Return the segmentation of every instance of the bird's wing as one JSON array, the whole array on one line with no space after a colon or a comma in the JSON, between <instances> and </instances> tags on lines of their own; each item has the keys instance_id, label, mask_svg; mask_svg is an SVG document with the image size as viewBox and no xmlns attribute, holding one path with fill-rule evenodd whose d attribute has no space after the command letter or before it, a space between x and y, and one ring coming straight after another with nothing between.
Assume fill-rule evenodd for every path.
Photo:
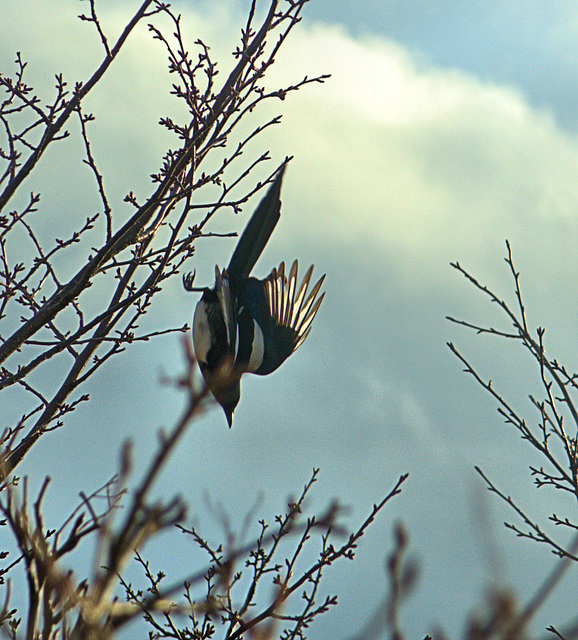
<instances>
[{"instance_id":1,"label":"bird's wing","mask_svg":"<svg viewBox=\"0 0 578 640\"><path fill-rule=\"evenodd\" d=\"M289 286L287 289L288 299L286 303L286 315L285 324L292 327L296 334L296 339L295 350L304 342L310 331L313 320L323 300L325 293L323 293L317 300L316 297L320 289L325 278L324 274L316 283L307 297L307 291L313 270L313 264L309 267L300 285L298 290L296 289L297 275L297 260L295 260L292 266L289 278Z\"/></svg>"},{"instance_id":2,"label":"bird's wing","mask_svg":"<svg viewBox=\"0 0 578 640\"><path fill-rule=\"evenodd\" d=\"M324 292L318 299L317 296L326 275L321 277L307 296L307 291L314 266L309 268L300 285L297 288L298 266L297 259L291 267L288 278L285 274L285 266L282 262L278 269L273 269L271 273L262 283L265 296L265 309L259 311L254 305L250 310L263 334L264 351L261 365L252 371L263 376L273 371L303 343L311 329L311 325L324 297Z\"/></svg>"},{"instance_id":3,"label":"bird's wing","mask_svg":"<svg viewBox=\"0 0 578 640\"><path fill-rule=\"evenodd\" d=\"M265 289L271 315L276 325L280 327L286 327L292 329L295 335L295 344L293 350L297 349L305 340L311 328L311 325L324 297L324 293L316 300L317 295L325 278L324 274L316 283L307 297L307 292L314 266L310 266L298 287L297 288L298 266L298 261L294 260L287 278L284 272L284 262L280 265L279 269L274 269L265 281Z\"/></svg>"}]
</instances>

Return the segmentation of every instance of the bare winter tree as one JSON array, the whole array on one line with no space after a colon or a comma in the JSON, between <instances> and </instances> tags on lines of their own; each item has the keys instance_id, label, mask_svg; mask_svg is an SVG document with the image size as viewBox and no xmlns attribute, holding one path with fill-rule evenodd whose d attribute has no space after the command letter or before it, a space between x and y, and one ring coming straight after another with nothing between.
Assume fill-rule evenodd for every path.
<instances>
[{"instance_id":1,"label":"bare winter tree","mask_svg":"<svg viewBox=\"0 0 578 640\"><path fill-rule=\"evenodd\" d=\"M248 182L254 168L269 159L266 152L248 162L236 176L228 178L249 141L280 120L279 116L260 124L230 149L229 140L246 116L266 101L280 99L310 82L322 82L324 77L306 78L292 86L266 91L262 82L280 47L298 22L305 0L285 3L272 2L262 24L256 25L256 6L253 2L235 54L237 63L230 75L219 84L218 67L205 43L196 41L197 55L193 58L181 36L180 19L165 3L145 1L116 42L110 43L99 22L94 2L82 19L92 23L100 36L104 53L103 62L91 77L70 89L62 76L57 76L56 94L48 107L26 83L26 63L17 54L15 74L0 77L5 96L0 113L4 132L0 229L1 298L0 317L5 327L0 348L0 392L18 386L24 393L22 417L4 433L6 470L13 469L41 435L61 425L64 417L89 399L82 387L92 374L131 343L152 338L135 330L165 280L176 275L191 253L208 220L224 206L238 210L263 184L251 185L241 197L230 198L232 189ZM82 109L85 98L94 91L138 23L161 14L173 21L173 34L169 39L153 24L149 24L150 33L166 47L176 98L186 105L189 120L180 124L164 117L160 124L174 134L178 146L167 151L146 203L139 203L131 192L125 198L134 206L134 213L126 223L119 225L90 146L89 131L93 116ZM71 236L46 247L35 230L33 213L41 206L41 194L29 193L22 209L8 209L47 149L67 137L75 119L85 145L85 161L92 170L103 209L85 220ZM57 269L58 261L78 243L87 248L73 276L65 282ZM53 370L56 359L66 360L67 373L56 391L49 394L42 382L44 371ZM28 262L11 262L12 242L22 242L22 229L26 230ZM200 189L210 185L220 188L220 197L210 205L198 206ZM108 303L94 312L88 312L86 299L94 296L93 285ZM220 160L215 169L203 169L218 151ZM188 328L159 327L155 334ZM168 226L170 233L158 233Z\"/></svg>"},{"instance_id":2,"label":"bare winter tree","mask_svg":"<svg viewBox=\"0 0 578 640\"><path fill-rule=\"evenodd\" d=\"M0 553L0 632L11 638L110 638L138 617L144 618L150 638L305 638L310 624L337 602L334 596L320 597L321 578L329 565L353 557L360 539L381 510L399 493L407 476L403 474L357 529L347 532L340 523L341 507L333 502L319 515L306 515L306 500L319 476L316 469L301 493L270 523L260 522L261 534L252 543L242 544L229 534L223 543L209 541L184 522L186 506L180 497L153 502L150 489L189 424L203 408L207 390L200 384L189 340L184 340L185 373L174 382L189 399L174 428L162 437L141 483L129 494L130 446L121 451L118 474L90 495L81 494L81 504L56 528L47 526L43 506L50 482L46 478L37 496L31 497L26 482L14 475L19 463L47 432L60 428L75 409L90 402L87 381L126 348L169 332L188 332L188 327L159 326L148 332L139 327L169 278L179 277L212 216L228 207L236 211L271 181L289 157L256 182L256 169L271 159L265 150L250 157L251 145L263 131L280 122L280 115L246 127L264 103L281 100L305 85L323 82L326 76L306 77L289 86L267 88L264 79L284 43L300 20L306 0L270 0L261 20L255 0L251 1L235 52L233 70L224 78L206 42L186 43L179 16L163 1L145 0L113 43L100 22L95 0L88 0L82 19L92 25L102 44L103 61L89 78L72 86L59 74L54 95L48 101L28 84L27 63L18 52L9 72L0 72L0 402L18 407L18 416L6 418L0 438L0 530L11 532L15 550ZM149 21L150 35L166 48L175 99L184 105L187 116L181 123L165 116L159 124L174 136L174 146L166 151L144 203L130 191L124 200L134 209L129 219L122 218L105 188L106 182L91 144L92 114L85 109L86 97L94 93L138 24ZM527 321L518 278L508 246L508 261L515 283L518 312L455 263L456 268L503 311L511 326L504 330L453 320L480 333L516 341L535 358L544 397L530 396L537 417L535 429L485 380L453 344L449 346L481 386L497 401L501 415L544 457L545 465L531 469L538 488L553 488L578 497L578 412L575 401L577 377L545 353L543 329L532 334ZM68 236L62 236L59 217L52 220L53 238L40 231L36 214L43 209L42 195L26 187L48 149L58 152L75 129L82 142L85 163L91 170L101 210L85 218ZM480 471L490 490L509 503L524 524L508 524L516 534L548 545L561 560L524 607L507 590L491 592L482 615L478 611L467 623L464 638L525 638L530 620L566 570L578 560L578 540L568 544L530 516ZM400 607L416 582L416 562L407 558L408 534L398 525L393 552L386 562L386 595L355 640L375 640L390 630L392 639L403 639ZM159 532L176 527L206 553L206 563L187 576L168 577L144 556L143 543ZM91 576L79 581L71 570L70 553L91 539L96 542ZM143 584L135 585L125 577L125 566L134 556L143 573ZM554 528L574 532L578 525L569 515L551 515ZM14 602L12 587L17 572L25 581L27 600ZM550 628L555 638L576 638L578 623L571 621L566 629Z\"/></svg>"},{"instance_id":3,"label":"bare winter tree","mask_svg":"<svg viewBox=\"0 0 578 640\"><path fill-rule=\"evenodd\" d=\"M180 16L160 0L145 0L115 42L110 40L99 19L95 0L90 0L81 19L93 25L102 45L103 61L89 78L70 86L62 75L56 76L56 92L48 102L27 83L27 62L17 53L12 71L0 73L0 191L0 391L21 413L1 433L1 526L11 532L17 550L3 553L0 581L6 591L0 602L0 632L10 638L109 638L138 616L147 620L150 637L212 638L218 626L222 637L302 638L313 620L337 602L333 595L317 600L323 569L339 560L353 558L359 539L387 502L401 491L404 475L355 532L346 532L339 524L340 507L332 503L319 517L303 515L304 501L317 477L317 469L303 491L272 524L261 523L261 535L251 544L241 546L229 535L225 544L212 544L184 524L185 504L180 498L151 502L150 489L188 424L201 411L207 391L199 384L188 340L184 341L186 372L175 384L186 393L189 401L177 425L162 438L142 482L129 497L126 484L132 467L129 445L121 453L118 474L91 495L81 494L81 503L58 528L48 528L43 511L48 477L34 499L14 470L43 435L60 427L79 406L90 402L86 381L118 354L135 343L169 332L186 332L188 327L161 326L149 333L139 330L140 320L155 303L159 291L169 278L178 276L212 216L227 207L237 211L278 173L280 166L269 169L267 180L254 183L254 170L270 159L266 151L247 159L249 146L265 129L280 123L280 116L260 122L239 136L240 125L265 102L280 100L309 83L322 83L325 77L304 78L290 86L267 90L263 81L280 48L300 20L305 0L271 0L261 21L253 0L234 53L235 63L229 75L223 78L207 44L197 39L192 53L182 34ZM144 203L128 192L125 199L135 211L123 222L105 189L105 180L91 146L92 114L85 110L85 99L95 91L137 26L143 22L167 51L175 98L187 108L184 123L162 118L160 124L174 136L175 144L165 155ZM41 193L27 191L27 181L49 148L58 151L76 127L100 203L100 211L86 218L67 238L60 235L60 217L53 220L54 237L48 242L38 229L36 213L43 205ZM139 550L149 537L176 525L207 553L207 562L193 574L172 581L154 570ZM78 582L66 561L71 552L91 537L97 541L92 576ZM135 554L146 583L140 588L122 578L125 565ZM22 569L28 601L12 602L13 576ZM312 559L304 571L295 571L305 554ZM319 546L313 557L309 548L314 540ZM64 278L63 264L75 274ZM160 20L169 21L170 29L159 27Z\"/></svg>"},{"instance_id":4,"label":"bare winter tree","mask_svg":"<svg viewBox=\"0 0 578 640\"><path fill-rule=\"evenodd\" d=\"M530 473L536 488L543 491L554 490L578 499L578 405L576 399L578 388L578 374L569 371L561 361L548 355L545 342L545 330L540 327L533 330L528 320L520 282L520 275L515 266L510 245L508 241L506 261L514 284L514 304L510 303L480 282L457 262L451 265L471 284L499 309L506 324L499 328L447 316L450 321L473 330L479 335L510 341L520 346L534 360L538 381L539 394L533 392L528 395L532 415L526 416L488 380L484 378L466 356L452 343L447 343L450 349L465 367L464 371L470 375L497 404L499 414L508 426L512 427L530 447L539 452L543 462L542 466L530 466ZM479 614L472 616L467 631L467 638L526 638L530 622L565 574L578 560L578 523L573 515L552 514L547 522L540 522L488 478L481 468L475 467L490 491L508 504L517 518L517 522L505 522L506 527L522 538L546 545L559 560L545 579L537 582L534 596L523 606L518 604L512 593L506 590L492 593L489 599L488 615L485 619ZM550 637L571 639L578 636L578 621L573 610L568 613L573 617L564 628L549 627Z\"/></svg>"}]
</instances>

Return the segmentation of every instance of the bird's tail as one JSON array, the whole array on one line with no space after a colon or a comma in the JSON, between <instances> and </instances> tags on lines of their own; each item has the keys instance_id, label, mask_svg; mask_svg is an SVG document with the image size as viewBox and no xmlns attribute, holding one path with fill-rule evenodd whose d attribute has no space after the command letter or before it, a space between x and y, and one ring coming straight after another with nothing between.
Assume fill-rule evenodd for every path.
<instances>
[{"instance_id":1,"label":"bird's tail","mask_svg":"<svg viewBox=\"0 0 578 640\"><path fill-rule=\"evenodd\" d=\"M280 217L280 189L285 168L285 164L280 170L272 184L254 212L237 245L229 264L227 273L233 287L247 279L270 237Z\"/></svg>"}]
</instances>

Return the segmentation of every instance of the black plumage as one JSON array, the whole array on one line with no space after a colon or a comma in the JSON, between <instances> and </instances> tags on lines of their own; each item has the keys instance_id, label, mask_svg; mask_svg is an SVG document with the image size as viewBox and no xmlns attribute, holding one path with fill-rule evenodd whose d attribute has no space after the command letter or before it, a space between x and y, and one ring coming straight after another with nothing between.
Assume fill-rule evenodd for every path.
<instances>
[{"instance_id":1,"label":"black plumage","mask_svg":"<svg viewBox=\"0 0 578 640\"><path fill-rule=\"evenodd\" d=\"M325 276L321 277L307 296L307 291L314 266L308 269L301 283L297 286L298 262L294 261L287 276L283 262L264 279L260 280L250 276L252 270L280 218L280 195L284 167L279 173L252 216L238 243L227 268L221 271L215 266L215 286L211 289L205 288L195 311L193 325L193 339L197 360L208 387L223 409L231 427L233 414L240 398L240 379L245 372L266 375L274 371L303 343L310 331L312 322L324 297L324 293L317 297ZM190 278L184 285L192 291Z\"/></svg>"}]
</instances>

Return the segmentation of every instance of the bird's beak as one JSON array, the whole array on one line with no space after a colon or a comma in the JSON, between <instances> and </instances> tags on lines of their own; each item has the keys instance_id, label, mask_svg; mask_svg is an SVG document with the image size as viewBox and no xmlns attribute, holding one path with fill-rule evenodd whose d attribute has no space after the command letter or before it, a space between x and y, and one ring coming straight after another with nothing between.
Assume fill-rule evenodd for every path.
<instances>
[{"instance_id":1,"label":"bird's beak","mask_svg":"<svg viewBox=\"0 0 578 640\"><path fill-rule=\"evenodd\" d=\"M225 410L227 421L230 429L232 427L233 415L233 410Z\"/></svg>"}]
</instances>

